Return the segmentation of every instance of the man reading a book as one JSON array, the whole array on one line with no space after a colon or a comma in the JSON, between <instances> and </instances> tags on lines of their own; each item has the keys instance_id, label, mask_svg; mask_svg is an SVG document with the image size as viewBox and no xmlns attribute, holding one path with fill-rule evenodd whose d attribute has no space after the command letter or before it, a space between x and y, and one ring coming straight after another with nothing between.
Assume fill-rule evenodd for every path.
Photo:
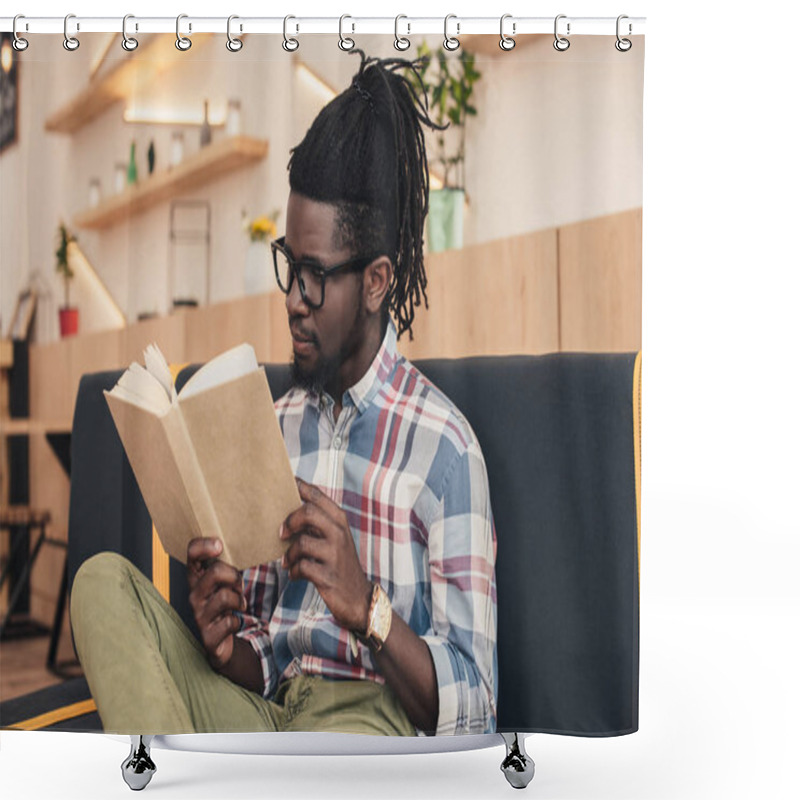
<instances>
[{"instance_id":1,"label":"man reading a book","mask_svg":"<svg viewBox=\"0 0 800 800\"><path fill-rule=\"evenodd\" d=\"M199 644L144 577L119 557L101 568L85 565L73 591L76 638L85 667L94 658L85 610L107 583L133 585L145 643L125 689L101 686L101 668L86 669L106 729L136 734L203 731L314 730L403 735L494 732L497 688L495 538L484 459L472 429L454 405L397 351L397 338L412 331L415 305L426 299L422 241L429 186L422 125L431 125L407 61L367 59L349 87L323 109L291 156L286 235L272 244L276 277L284 293L293 346L293 388L274 404L303 504L286 518L280 534L287 546L283 559L240 572L217 558L221 551L217 539L194 539L188 547L190 598L201 640Z\"/></svg>"}]
</instances>

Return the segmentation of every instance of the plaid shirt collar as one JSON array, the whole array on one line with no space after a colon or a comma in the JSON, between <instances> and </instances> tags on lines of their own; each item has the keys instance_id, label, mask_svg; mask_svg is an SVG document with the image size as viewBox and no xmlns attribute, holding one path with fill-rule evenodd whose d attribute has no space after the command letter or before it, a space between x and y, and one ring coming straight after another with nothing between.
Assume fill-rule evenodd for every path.
<instances>
[{"instance_id":1,"label":"plaid shirt collar","mask_svg":"<svg viewBox=\"0 0 800 800\"><path fill-rule=\"evenodd\" d=\"M345 391L342 400L343 407L354 404L359 414L363 414L380 390L391 374L398 359L397 342L397 330L394 322L390 317L385 335L377 353L366 372L358 382ZM334 405L334 398L326 391L319 396L310 391L309 399L316 402L320 408L324 408L327 404Z\"/></svg>"}]
</instances>

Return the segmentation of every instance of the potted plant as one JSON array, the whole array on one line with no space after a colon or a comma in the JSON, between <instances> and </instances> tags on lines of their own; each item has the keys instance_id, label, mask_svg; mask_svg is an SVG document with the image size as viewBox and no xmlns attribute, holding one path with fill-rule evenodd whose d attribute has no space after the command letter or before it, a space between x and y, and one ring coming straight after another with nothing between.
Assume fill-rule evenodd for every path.
<instances>
[{"instance_id":1,"label":"potted plant","mask_svg":"<svg viewBox=\"0 0 800 800\"><path fill-rule=\"evenodd\" d=\"M56 266L56 272L63 277L65 290L65 305L59 309L59 318L61 337L77 334L79 323L79 310L70 306L69 296L70 282L75 276L69 262L69 245L77 240L75 236L69 232L63 222L59 224L57 235Z\"/></svg>"},{"instance_id":2,"label":"potted plant","mask_svg":"<svg viewBox=\"0 0 800 800\"><path fill-rule=\"evenodd\" d=\"M473 89L481 74L475 69L475 55L462 48L457 58L448 58L445 50L440 47L434 54L424 41L418 48L417 57L423 59L418 71L429 98L431 118L438 126L448 125L447 131L437 131L435 135L435 152L431 162L440 168L444 188L430 191L428 223L428 245L431 252L462 246L463 240L465 134L467 117L477 115L477 110L472 103Z\"/></svg>"},{"instance_id":3,"label":"potted plant","mask_svg":"<svg viewBox=\"0 0 800 800\"><path fill-rule=\"evenodd\" d=\"M280 212L278 208L269 215L262 215L251 220L247 218L247 213L243 208L242 213L242 228L249 235L250 243L246 256L244 271L244 293L250 295L271 292L277 288L269 242L277 236L277 219Z\"/></svg>"}]
</instances>

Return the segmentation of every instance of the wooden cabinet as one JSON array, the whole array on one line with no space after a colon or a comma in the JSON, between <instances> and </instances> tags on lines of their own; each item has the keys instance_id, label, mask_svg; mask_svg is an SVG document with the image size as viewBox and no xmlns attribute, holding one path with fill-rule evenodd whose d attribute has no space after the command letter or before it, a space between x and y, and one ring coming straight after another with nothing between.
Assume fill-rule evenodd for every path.
<instances>
[{"instance_id":1,"label":"wooden cabinet","mask_svg":"<svg viewBox=\"0 0 800 800\"><path fill-rule=\"evenodd\" d=\"M545 353L563 350L596 351L633 351L641 349L641 208L617 214L426 256L429 309L417 307L412 342L406 334L399 343L399 350L411 360L426 358ZM143 348L155 340L171 363L202 362L243 341L252 343L260 362L286 362L291 354L284 295L276 292L176 312L165 317L140 322L123 329L78 336L30 348L31 419L12 423L31 434L31 505L51 510L53 536L67 538L69 483L43 436L48 429L69 429L81 374L125 367L133 360L141 361ZM43 553L33 578L31 611L44 623L53 619L62 554Z\"/></svg>"}]
</instances>

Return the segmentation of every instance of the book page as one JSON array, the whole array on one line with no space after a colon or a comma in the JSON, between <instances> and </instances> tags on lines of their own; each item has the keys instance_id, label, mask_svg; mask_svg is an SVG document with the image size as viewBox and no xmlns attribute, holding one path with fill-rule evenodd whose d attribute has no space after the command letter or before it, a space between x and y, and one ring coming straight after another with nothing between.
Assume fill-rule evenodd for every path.
<instances>
[{"instance_id":1,"label":"book page","mask_svg":"<svg viewBox=\"0 0 800 800\"><path fill-rule=\"evenodd\" d=\"M152 343L145 348L144 353L145 368L151 375L157 379L172 402L174 402L176 397L176 393L170 369L165 358L156 344Z\"/></svg>"},{"instance_id":2,"label":"book page","mask_svg":"<svg viewBox=\"0 0 800 800\"><path fill-rule=\"evenodd\" d=\"M210 388L232 380L259 369L258 364L253 347L246 342L217 356L209 361L190 378L181 390L179 398L183 399L195 395Z\"/></svg>"},{"instance_id":3,"label":"book page","mask_svg":"<svg viewBox=\"0 0 800 800\"><path fill-rule=\"evenodd\" d=\"M196 536L217 535L217 526L204 530L201 518L193 504L198 479L202 485L202 478L186 469L188 442L181 440L184 434L179 408L171 407L166 414L158 417L116 396L111 392L105 392L108 406L149 513L165 549L169 554L185 563L188 542ZM188 491L187 481L195 487L195 491Z\"/></svg>"},{"instance_id":4,"label":"book page","mask_svg":"<svg viewBox=\"0 0 800 800\"><path fill-rule=\"evenodd\" d=\"M146 369L134 361L125 372L110 393L112 395L159 416L167 412L173 405L169 395L160 381Z\"/></svg>"}]
</instances>

